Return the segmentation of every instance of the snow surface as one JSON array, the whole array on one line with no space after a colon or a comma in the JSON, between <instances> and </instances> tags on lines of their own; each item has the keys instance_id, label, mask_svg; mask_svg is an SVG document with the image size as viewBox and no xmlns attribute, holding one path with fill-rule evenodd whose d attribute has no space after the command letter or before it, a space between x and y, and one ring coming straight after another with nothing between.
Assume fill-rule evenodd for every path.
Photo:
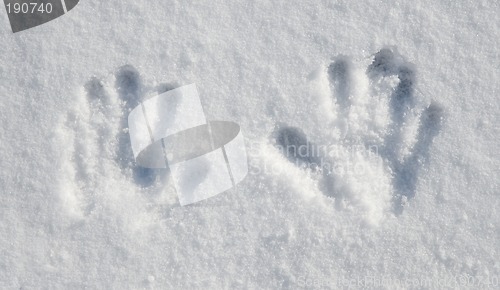
<instances>
[{"instance_id":1,"label":"snow surface","mask_svg":"<svg viewBox=\"0 0 500 290\"><path fill-rule=\"evenodd\" d=\"M286 1L103 1L85 0L66 15L40 26L13 35L5 12L0 13L0 124L0 289L70 289L74 288L123 289L208 288L345 288L336 282L369 277L390 280L432 281L430 285L407 284L399 288L445 288L440 282L466 277L497 283L500 276L499 151L500 138L499 75L500 5L498 1ZM134 165L128 140L126 118L137 101L156 93L195 82L209 120L228 120L240 124L247 143L251 173L236 187L208 200L181 208L167 171L141 169ZM313 156L294 158L282 145L333 145L339 154L320 158L347 170L341 173L315 169ZM374 155L365 154L356 144L377 144ZM395 58L373 67L389 50ZM398 288L394 284L365 286L365 288ZM498 288L493 285L481 284L465 288ZM398 93L411 98L398 103ZM354 163L365 169L361 172L352 169Z\"/></svg>"}]
</instances>

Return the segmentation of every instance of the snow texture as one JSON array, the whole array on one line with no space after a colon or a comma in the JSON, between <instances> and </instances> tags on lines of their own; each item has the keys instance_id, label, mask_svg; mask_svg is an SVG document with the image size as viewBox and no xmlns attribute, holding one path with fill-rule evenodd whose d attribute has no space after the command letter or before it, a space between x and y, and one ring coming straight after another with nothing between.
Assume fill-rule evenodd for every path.
<instances>
[{"instance_id":1,"label":"snow texture","mask_svg":"<svg viewBox=\"0 0 500 290\"><path fill-rule=\"evenodd\" d=\"M349 288L337 283L366 279L413 281L411 285L350 285L354 288L397 289L498 288L500 273L500 163L499 52L500 30L500 2L484 0L434 1L217 1L105 1L85 0L64 15L45 24L13 34L5 11L0 14L0 160L0 289L210 289ZM195 204L181 207L168 169L145 169L135 164L128 134L127 114L142 100L189 83L196 83L207 120L228 120L240 124L247 146L249 173L235 188ZM477 284L441 284L465 277Z\"/></svg>"}]
</instances>

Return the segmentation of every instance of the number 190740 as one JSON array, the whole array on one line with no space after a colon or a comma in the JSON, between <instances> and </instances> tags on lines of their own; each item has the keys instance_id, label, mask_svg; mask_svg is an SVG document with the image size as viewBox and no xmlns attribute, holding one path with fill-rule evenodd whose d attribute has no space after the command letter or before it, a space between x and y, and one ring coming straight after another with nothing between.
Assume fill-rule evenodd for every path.
<instances>
[{"instance_id":1,"label":"number 190740","mask_svg":"<svg viewBox=\"0 0 500 290\"><path fill-rule=\"evenodd\" d=\"M52 13L52 4L50 3L19 3L15 3L11 5L11 3L8 3L7 5L6 3L7 11L10 15L11 13L18 14L24 14L45 13Z\"/></svg>"}]
</instances>

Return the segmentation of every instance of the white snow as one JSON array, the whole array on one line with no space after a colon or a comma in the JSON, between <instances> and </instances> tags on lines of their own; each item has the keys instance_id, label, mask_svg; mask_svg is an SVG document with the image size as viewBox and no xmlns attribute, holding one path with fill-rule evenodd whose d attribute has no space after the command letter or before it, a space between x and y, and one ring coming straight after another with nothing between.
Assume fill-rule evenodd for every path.
<instances>
[{"instance_id":1,"label":"white snow","mask_svg":"<svg viewBox=\"0 0 500 290\"><path fill-rule=\"evenodd\" d=\"M266 288L376 288L389 289L498 288L500 275L500 127L499 82L500 2L491 0L425 1L219 1L106 1L84 0L67 14L43 25L13 35L6 12L0 12L0 289L113 289ZM249 174L240 184L226 192L190 206L181 207L168 171L136 168L128 138L126 119L134 103L165 90L196 82L207 119L233 121L240 125L247 144ZM396 52L395 67L404 66L417 77L414 98L399 109L390 99L402 81L396 76L370 75L367 70L378 52L386 46ZM296 142L301 135L289 128L299 128L312 147L330 146L331 154L318 158L338 168L330 173L312 168L309 161L288 159L279 148L279 136ZM345 59L347 87L332 79L331 63ZM395 196L408 194L397 208ZM364 145L375 144L377 151L372 150Z\"/></svg>"}]
</instances>

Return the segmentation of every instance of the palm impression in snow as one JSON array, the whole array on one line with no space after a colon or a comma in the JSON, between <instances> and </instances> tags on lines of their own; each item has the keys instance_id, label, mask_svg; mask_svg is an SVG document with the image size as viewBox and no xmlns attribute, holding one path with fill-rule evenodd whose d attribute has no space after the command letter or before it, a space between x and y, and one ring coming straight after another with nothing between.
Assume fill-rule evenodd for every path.
<instances>
[{"instance_id":1,"label":"palm impression in snow","mask_svg":"<svg viewBox=\"0 0 500 290\"><path fill-rule=\"evenodd\" d=\"M4 0L5 5L10 23L13 33L25 30L46 23L63 15L74 8L78 4L79 0Z\"/></svg>"},{"instance_id":2,"label":"palm impression in snow","mask_svg":"<svg viewBox=\"0 0 500 290\"><path fill-rule=\"evenodd\" d=\"M180 108L193 105L193 112L202 112L200 102L195 91L194 85L181 88L177 83L148 83L132 65L125 65L110 75L91 78L78 90L66 117L62 119L56 135L61 145L62 173L60 184L60 198L64 208L71 216L82 218L96 214L104 210L119 208L122 203L136 203L139 216L143 214L143 209L140 205L147 205L147 210L159 210L166 213L174 206L181 191L191 194L197 193L214 181L213 177L221 177L221 183L228 187L232 182L237 183L243 178L247 162L239 126L233 122L217 121L206 122L204 115L183 115ZM168 104L168 97L174 98L177 105L165 109L179 115L158 114L158 127L151 127L153 136L169 135L163 141L151 142L148 128L136 134L143 134L147 143L156 143L135 161L132 143L128 117L136 107L149 106L156 102L162 108ZM169 168L165 168L165 156L163 150L163 142L166 150L171 152ZM177 130L163 131L159 129L174 128L168 125L178 124L180 128L188 128L174 134ZM206 132L210 129L215 150L205 153L211 147L210 135ZM162 145L158 155L150 155L156 145ZM186 204L193 195L186 195L180 202ZM151 118L157 115L154 110L147 116ZM228 162L226 162L222 146L226 154ZM231 170L232 177L227 166L229 162ZM201 125L189 127L196 124L203 121ZM235 154L236 150L241 150L241 154Z\"/></svg>"},{"instance_id":3,"label":"palm impression in snow","mask_svg":"<svg viewBox=\"0 0 500 290\"><path fill-rule=\"evenodd\" d=\"M292 162L310 171L319 173L318 178L321 191L326 195L335 199L335 204L340 208L354 208L362 213L367 220L376 223L392 208L392 213L400 214L409 200L415 196L420 171L424 168L429 158L428 153L435 137L439 134L443 118L442 107L435 102L426 98L415 87L415 68L393 49L385 48L376 53L368 69L360 68L353 63L349 57L337 56L332 63L313 78L317 93L315 97L318 114L318 127L321 132L319 140L310 141L301 128L284 125L279 125L272 138L276 147Z\"/></svg>"},{"instance_id":4,"label":"palm impression in snow","mask_svg":"<svg viewBox=\"0 0 500 290\"><path fill-rule=\"evenodd\" d=\"M245 177L248 171L247 159L243 137L240 128L236 123L224 121L207 121L195 85L192 84L175 89L145 100L132 110L128 118L129 130L131 144L137 164L147 168L170 168L181 206L206 199L231 188Z\"/></svg>"}]
</instances>

